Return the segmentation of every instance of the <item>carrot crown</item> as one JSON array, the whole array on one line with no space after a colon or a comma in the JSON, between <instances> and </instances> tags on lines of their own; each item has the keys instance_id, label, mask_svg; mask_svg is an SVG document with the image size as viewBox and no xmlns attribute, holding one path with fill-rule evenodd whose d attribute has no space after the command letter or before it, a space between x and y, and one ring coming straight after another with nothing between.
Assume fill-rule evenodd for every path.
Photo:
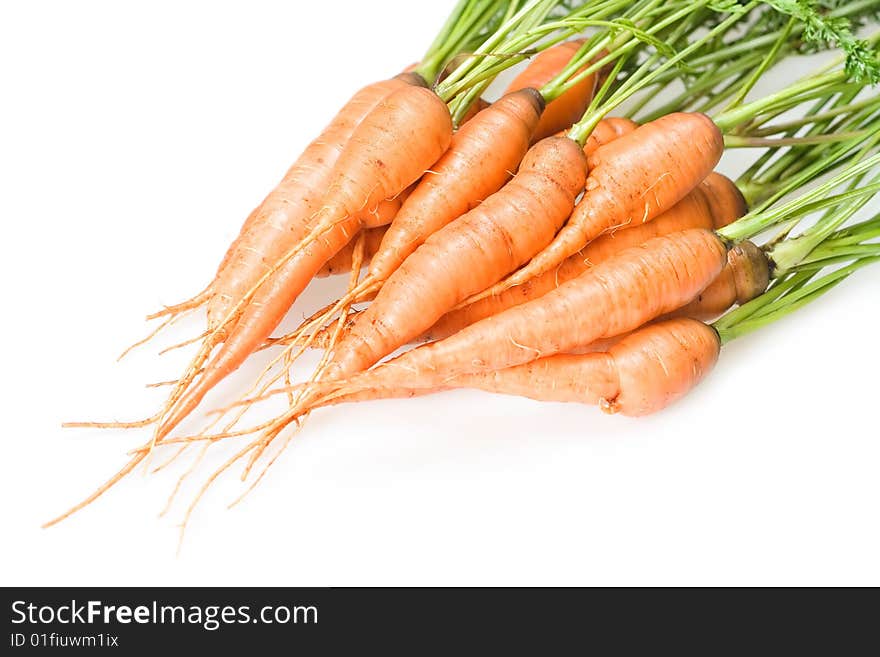
<instances>
[{"instance_id":1,"label":"carrot crown","mask_svg":"<svg viewBox=\"0 0 880 657\"><path fill-rule=\"evenodd\" d=\"M835 287L861 268L880 261L880 248L877 244L865 245L864 254L848 258L848 264L818 275L823 268L807 269L793 273L781 279L763 294L725 315L713 324L722 344L752 332L778 320L820 297Z\"/></svg>"}]
</instances>

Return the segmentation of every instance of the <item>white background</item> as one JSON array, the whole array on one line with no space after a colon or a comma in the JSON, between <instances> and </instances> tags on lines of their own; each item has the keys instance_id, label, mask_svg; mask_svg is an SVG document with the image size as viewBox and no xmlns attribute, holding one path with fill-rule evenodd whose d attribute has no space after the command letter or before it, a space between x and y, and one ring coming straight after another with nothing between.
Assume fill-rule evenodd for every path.
<instances>
[{"instance_id":1,"label":"white background","mask_svg":"<svg viewBox=\"0 0 880 657\"><path fill-rule=\"evenodd\" d=\"M114 364L118 350L144 333L143 314L200 290L244 218L352 91L418 60L452 2L368 2L81 2L3 3L0 13L0 214L2 224L4 427L0 457L3 515L0 580L8 585L656 584L880 584L880 553L876 354L880 268L864 271L813 306L726 349L714 374L687 399L655 417L637 420L604 416L595 409L460 392L410 401L374 403L316 413L254 494L231 512L224 507L241 489L236 475L222 479L197 510L179 558L175 554L178 520L194 489L187 487L168 518L156 518L180 469L149 477L138 473L59 527L41 531L39 525L77 500L118 468L148 433L60 430L63 419L138 418L152 413L163 397L142 384L175 376L187 354L157 357L155 346ZM308 290L289 321L329 300L338 281ZM255 369L251 367L210 399L230 401ZM166 345L201 331L198 317L164 338ZM738 153L720 168L734 174L745 153ZM775 76L789 81L798 70L793 64ZM307 372L315 359L303 359L298 372Z\"/></svg>"}]
</instances>

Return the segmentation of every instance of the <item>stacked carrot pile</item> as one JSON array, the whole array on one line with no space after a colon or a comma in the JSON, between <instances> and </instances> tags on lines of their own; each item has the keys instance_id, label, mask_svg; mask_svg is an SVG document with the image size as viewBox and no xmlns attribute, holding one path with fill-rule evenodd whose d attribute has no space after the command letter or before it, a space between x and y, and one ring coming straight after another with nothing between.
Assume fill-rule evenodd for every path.
<instances>
[{"instance_id":1,"label":"stacked carrot pile","mask_svg":"<svg viewBox=\"0 0 880 657\"><path fill-rule=\"evenodd\" d=\"M204 307L207 324L196 353L156 415L136 423L78 423L82 426L155 427L153 435L115 477L66 515L92 501L159 447L202 445L252 436L223 468L245 458L247 474L279 434L292 431L315 408L348 402L421 395L461 386L543 400L593 404L612 414L642 415L660 410L692 389L713 368L723 344L786 315L880 257L880 219L850 221L880 189L880 100L870 87L880 76L873 38L858 40L853 31L880 8L878 2L691 2L600 0L573 7L557 0L460 0L423 59L413 69L367 86L353 95L245 222L208 286L194 298L150 316L168 326L184 314ZM199 436L173 436L174 429L200 405L205 395L255 353L266 348L281 349L243 399L232 402ZM350 288L288 335L272 336L298 297L314 277L347 274ZM787 59L820 48L838 48L839 57L812 75L757 99L749 98L758 79ZM726 148L751 148L756 155L751 167L735 182L714 171ZM278 417L255 426L240 426L247 409L281 393L287 400ZM493 103L483 99L488 86L503 70L528 59L522 71ZM295 361L308 347L324 350L319 366L300 383Z\"/></svg>"}]
</instances>

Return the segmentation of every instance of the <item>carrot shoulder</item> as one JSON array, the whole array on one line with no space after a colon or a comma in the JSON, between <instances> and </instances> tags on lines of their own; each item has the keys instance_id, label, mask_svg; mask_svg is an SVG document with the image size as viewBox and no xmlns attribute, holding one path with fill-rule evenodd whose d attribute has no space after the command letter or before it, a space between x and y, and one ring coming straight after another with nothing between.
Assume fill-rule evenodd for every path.
<instances>
[{"instance_id":1,"label":"carrot shoulder","mask_svg":"<svg viewBox=\"0 0 880 657\"><path fill-rule=\"evenodd\" d=\"M503 369L559 353L567 353L601 338L617 336L632 331L653 319L680 307L692 299L718 275L726 261L726 247L714 233L703 229L693 229L653 239L640 246L625 250L539 298L478 322L443 340L416 348L378 367L351 378L341 389L351 391L376 385L423 387L437 386L449 377Z\"/></svg>"},{"instance_id":2,"label":"carrot shoulder","mask_svg":"<svg viewBox=\"0 0 880 657\"><path fill-rule=\"evenodd\" d=\"M689 303L670 314L676 317L680 316L689 317L706 321L716 318L736 304L743 304L753 299L765 291L770 281L770 263L764 252L749 240L737 244L728 251L728 262L720 274L711 284Z\"/></svg>"},{"instance_id":3,"label":"carrot shoulder","mask_svg":"<svg viewBox=\"0 0 880 657\"><path fill-rule=\"evenodd\" d=\"M623 136L635 131L639 126L637 123L629 119L621 117L607 117L598 123L587 139L584 146L584 151L588 158L600 148Z\"/></svg>"}]
</instances>

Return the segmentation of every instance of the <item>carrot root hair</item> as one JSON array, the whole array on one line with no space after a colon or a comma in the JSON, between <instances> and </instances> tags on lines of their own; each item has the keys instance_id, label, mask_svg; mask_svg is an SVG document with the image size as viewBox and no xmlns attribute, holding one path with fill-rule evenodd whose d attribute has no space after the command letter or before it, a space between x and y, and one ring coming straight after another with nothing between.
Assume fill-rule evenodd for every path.
<instances>
[{"instance_id":1,"label":"carrot root hair","mask_svg":"<svg viewBox=\"0 0 880 657\"><path fill-rule=\"evenodd\" d=\"M58 516L43 524L41 528L47 528L55 525L89 505L126 476L129 473L145 458L145 452L134 456L115 474L91 494L83 500L70 508L66 511Z\"/></svg>"},{"instance_id":2,"label":"carrot root hair","mask_svg":"<svg viewBox=\"0 0 880 657\"><path fill-rule=\"evenodd\" d=\"M183 312L195 309L207 302L211 295L211 287L210 285L190 299L180 303L171 305L165 306L159 311L150 314L145 317L148 321L169 315L177 315Z\"/></svg>"}]
</instances>

